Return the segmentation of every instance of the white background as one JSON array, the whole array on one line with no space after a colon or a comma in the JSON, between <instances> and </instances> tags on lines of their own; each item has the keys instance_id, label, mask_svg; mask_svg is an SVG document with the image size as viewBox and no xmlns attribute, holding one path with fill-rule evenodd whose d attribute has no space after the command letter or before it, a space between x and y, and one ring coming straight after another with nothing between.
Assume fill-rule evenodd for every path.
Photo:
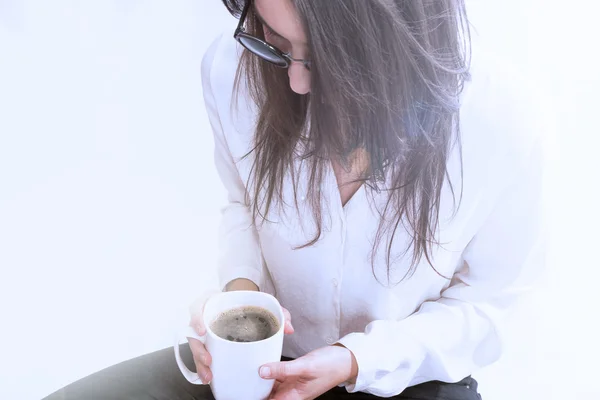
<instances>
[{"instance_id":1,"label":"white background","mask_svg":"<svg viewBox=\"0 0 600 400\"><path fill-rule=\"evenodd\" d=\"M203 106L200 76L200 60L211 39L224 29L232 31L236 22L216 0L135 0L71 1L0 0L0 400L37 400L71 382L109 365L171 345L173 332L186 319L187 305L207 288L215 287L216 231L224 195L212 165L212 137ZM490 46L543 86L557 108L557 135L549 167L550 243L547 275L542 279L540 291L515 316L506 353L502 361L476 374L485 400L574 399L600 399L597 380L600 332L596 291L600 267L597 255L599 218L598 137L598 45L591 43L597 15L593 1L512 0L506 1L471 0L471 22Z\"/></svg>"}]
</instances>

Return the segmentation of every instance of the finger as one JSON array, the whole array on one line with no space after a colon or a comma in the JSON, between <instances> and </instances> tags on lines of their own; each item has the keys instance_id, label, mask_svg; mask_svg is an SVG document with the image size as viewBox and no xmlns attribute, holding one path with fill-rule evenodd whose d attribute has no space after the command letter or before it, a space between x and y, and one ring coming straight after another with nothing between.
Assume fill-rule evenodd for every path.
<instances>
[{"instance_id":1,"label":"finger","mask_svg":"<svg viewBox=\"0 0 600 400\"><path fill-rule=\"evenodd\" d=\"M289 395L290 389L287 385L276 380L272 391L268 398L270 400L278 400L289 399Z\"/></svg>"},{"instance_id":2,"label":"finger","mask_svg":"<svg viewBox=\"0 0 600 400\"><path fill-rule=\"evenodd\" d=\"M284 315L285 322L284 323L284 333L286 334L290 334L294 333L294 329L291 322L291 316L290 312L286 309L282 307L282 308Z\"/></svg>"},{"instance_id":3,"label":"finger","mask_svg":"<svg viewBox=\"0 0 600 400\"><path fill-rule=\"evenodd\" d=\"M190 305L189 309L190 317L190 321L189 325L194 328L197 333L202 336L206 333L206 329L204 325L203 318L203 313L205 304L208 299L219 291L213 290L209 290L199 297Z\"/></svg>"},{"instance_id":4,"label":"finger","mask_svg":"<svg viewBox=\"0 0 600 400\"><path fill-rule=\"evenodd\" d=\"M277 381L275 381L271 392L268 398L271 399L275 398L276 394L277 391L281 383Z\"/></svg>"},{"instance_id":5,"label":"finger","mask_svg":"<svg viewBox=\"0 0 600 400\"><path fill-rule=\"evenodd\" d=\"M212 358L210 354L207 350L203 343L197 340L192 338L188 338L188 342L195 362L197 364L201 364L205 366L210 366L212 363Z\"/></svg>"},{"instance_id":6,"label":"finger","mask_svg":"<svg viewBox=\"0 0 600 400\"><path fill-rule=\"evenodd\" d=\"M278 387L277 391L276 391L270 395L269 400L304 400L305 398L303 397L294 389L282 384L282 385Z\"/></svg>"},{"instance_id":7,"label":"finger","mask_svg":"<svg viewBox=\"0 0 600 400\"><path fill-rule=\"evenodd\" d=\"M293 334L295 331L293 327L290 322L286 321L284 327L284 334Z\"/></svg>"},{"instance_id":8,"label":"finger","mask_svg":"<svg viewBox=\"0 0 600 400\"><path fill-rule=\"evenodd\" d=\"M259 371L260 376L263 378L281 380L292 377L296 377L303 376L307 375L307 368L306 363L302 360L298 359L293 361L285 362L272 363L266 364L261 367Z\"/></svg>"},{"instance_id":9,"label":"finger","mask_svg":"<svg viewBox=\"0 0 600 400\"><path fill-rule=\"evenodd\" d=\"M193 328L196 333L201 336L204 336L206 333L206 328L204 324L202 315L194 314L190 319L190 321L189 326Z\"/></svg>"},{"instance_id":10,"label":"finger","mask_svg":"<svg viewBox=\"0 0 600 400\"><path fill-rule=\"evenodd\" d=\"M196 366L196 370L198 374L202 380L202 382L208 384L212 379L212 373L209 366L211 365L212 359L210 355L203 344L199 341L192 338L188 338L188 342L192 353L194 362Z\"/></svg>"},{"instance_id":11,"label":"finger","mask_svg":"<svg viewBox=\"0 0 600 400\"><path fill-rule=\"evenodd\" d=\"M212 373L209 367L206 366L201 364L196 364L197 373L201 379L203 384L208 384L212 381L213 377Z\"/></svg>"}]
</instances>

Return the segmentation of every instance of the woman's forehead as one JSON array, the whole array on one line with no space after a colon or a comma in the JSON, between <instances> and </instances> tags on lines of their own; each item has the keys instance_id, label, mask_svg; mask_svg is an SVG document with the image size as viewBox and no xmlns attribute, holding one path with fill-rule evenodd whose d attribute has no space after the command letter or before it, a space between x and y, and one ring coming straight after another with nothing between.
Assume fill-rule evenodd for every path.
<instances>
[{"instance_id":1,"label":"woman's forehead","mask_svg":"<svg viewBox=\"0 0 600 400\"><path fill-rule=\"evenodd\" d=\"M254 0L254 8L260 19L271 29L278 34L292 43L305 44L307 40L300 18L291 0Z\"/></svg>"}]
</instances>

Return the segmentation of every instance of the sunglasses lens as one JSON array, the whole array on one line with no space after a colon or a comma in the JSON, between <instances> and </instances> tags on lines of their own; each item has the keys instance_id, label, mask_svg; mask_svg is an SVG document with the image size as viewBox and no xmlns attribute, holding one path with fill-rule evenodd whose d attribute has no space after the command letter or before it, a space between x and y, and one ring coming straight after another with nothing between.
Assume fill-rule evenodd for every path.
<instances>
[{"instance_id":1,"label":"sunglasses lens","mask_svg":"<svg viewBox=\"0 0 600 400\"><path fill-rule=\"evenodd\" d=\"M287 62L284 58L277 54L272 51L269 47L259 40L245 35L240 35L237 39L244 47L256 55L269 62L281 67L287 67Z\"/></svg>"}]
</instances>

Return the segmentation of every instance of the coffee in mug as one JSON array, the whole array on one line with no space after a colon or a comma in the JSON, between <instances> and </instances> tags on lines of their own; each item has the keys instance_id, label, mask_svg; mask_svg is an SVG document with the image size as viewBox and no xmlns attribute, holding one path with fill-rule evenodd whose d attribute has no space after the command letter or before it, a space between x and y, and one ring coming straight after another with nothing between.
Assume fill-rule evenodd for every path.
<instances>
[{"instance_id":1,"label":"coffee in mug","mask_svg":"<svg viewBox=\"0 0 600 400\"><path fill-rule=\"evenodd\" d=\"M253 342L266 339L274 335L279 329L279 324L275 315L264 308L252 306L240 307L225 311L217 317L209 328L220 338L235 342Z\"/></svg>"}]
</instances>

